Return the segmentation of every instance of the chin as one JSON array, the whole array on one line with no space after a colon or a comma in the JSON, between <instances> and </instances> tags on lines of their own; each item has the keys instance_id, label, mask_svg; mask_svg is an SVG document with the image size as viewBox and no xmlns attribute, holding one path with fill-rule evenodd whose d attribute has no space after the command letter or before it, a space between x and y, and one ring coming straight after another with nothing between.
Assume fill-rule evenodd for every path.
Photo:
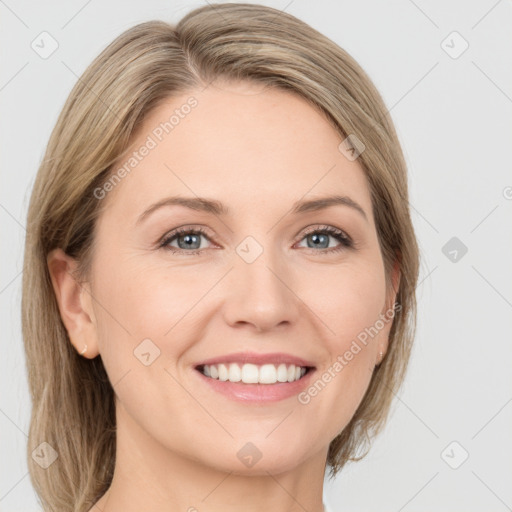
<instances>
[{"instance_id":1,"label":"chin","mask_svg":"<svg viewBox=\"0 0 512 512\"><path fill-rule=\"evenodd\" d=\"M203 459L203 463L220 471L232 473L237 475L268 476L268 473L273 474L278 474L293 470L302 463L307 454L300 453L292 446L285 450L283 449L284 443L276 438L277 443L269 443L268 439L258 442L258 440L241 442L233 442L233 449L223 449L216 459L214 454L212 459L208 460Z\"/></svg>"}]
</instances>

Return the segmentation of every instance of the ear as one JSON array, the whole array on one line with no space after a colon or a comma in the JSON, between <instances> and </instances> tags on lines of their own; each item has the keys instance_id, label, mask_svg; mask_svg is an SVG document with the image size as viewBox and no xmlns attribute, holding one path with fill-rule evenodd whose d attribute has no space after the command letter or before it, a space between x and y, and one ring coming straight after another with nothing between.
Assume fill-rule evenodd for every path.
<instances>
[{"instance_id":1,"label":"ear","mask_svg":"<svg viewBox=\"0 0 512 512\"><path fill-rule=\"evenodd\" d=\"M61 248L50 251L47 257L47 263L53 287L56 297L61 317L73 345L79 354L92 359L99 354L96 323L92 306L93 299L87 284L79 284L73 275L77 267L77 261L66 254ZM85 353L81 354L85 347Z\"/></svg>"},{"instance_id":2,"label":"ear","mask_svg":"<svg viewBox=\"0 0 512 512\"><path fill-rule=\"evenodd\" d=\"M378 349L376 364L380 364L380 361L384 358L388 348L389 340L389 335L395 316L395 303L399 288L401 276L400 267L400 259L398 256L395 260L392 271L390 286L386 293L386 299L384 308L381 313L385 319L385 326L381 334ZM380 352L382 352L383 356L379 356Z\"/></svg>"}]
</instances>

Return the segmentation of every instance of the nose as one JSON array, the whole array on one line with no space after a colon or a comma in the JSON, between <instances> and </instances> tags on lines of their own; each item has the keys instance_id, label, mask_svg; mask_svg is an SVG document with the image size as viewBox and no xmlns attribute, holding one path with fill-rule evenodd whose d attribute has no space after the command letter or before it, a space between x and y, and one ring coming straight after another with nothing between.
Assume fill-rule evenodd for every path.
<instances>
[{"instance_id":1,"label":"nose","mask_svg":"<svg viewBox=\"0 0 512 512\"><path fill-rule=\"evenodd\" d=\"M248 326L255 331L261 332L283 327L296 322L299 317L300 301L293 291L293 285L291 273L285 266L269 256L266 250L255 261L249 263L235 255L234 269L230 272L226 284L226 300L224 304L224 317L228 325L237 328Z\"/></svg>"}]
</instances>

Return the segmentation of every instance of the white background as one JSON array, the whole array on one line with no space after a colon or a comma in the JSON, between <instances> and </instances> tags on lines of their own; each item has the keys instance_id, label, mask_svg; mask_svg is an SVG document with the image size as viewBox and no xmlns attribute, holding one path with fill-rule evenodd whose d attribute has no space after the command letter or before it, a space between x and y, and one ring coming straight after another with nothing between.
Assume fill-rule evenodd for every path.
<instances>
[{"instance_id":1,"label":"white background","mask_svg":"<svg viewBox=\"0 0 512 512\"><path fill-rule=\"evenodd\" d=\"M512 511L512 171L512 6L510 1L375 0L330 2L326 1L284 0L265 3L301 18L347 50L366 70L383 96L397 128L409 168L412 215L423 255L418 295L419 303L418 334L405 384L396 400L390 421L365 460L347 467L334 482L325 482L325 501L333 511L369 512L460 511ZM20 326L21 275L26 216L30 190L52 128L72 86L93 58L120 33L139 22L156 19L173 22L205 2L80 0L35 2L0 0L1 32L0 118L1 164L0 210L1 240L0 293L2 334L0 338L0 511L41 511L30 483L25 460L30 404ZM42 31L48 31L60 46L48 59L42 59L30 46ZM469 248L466 254L453 263L441 249L454 236ZM450 45L452 53L462 47L452 32L457 31L470 45L458 58L452 58L443 48ZM470 457L456 470L444 461L456 462L465 449ZM458 443L443 460L442 452L453 440Z\"/></svg>"}]
</instances>

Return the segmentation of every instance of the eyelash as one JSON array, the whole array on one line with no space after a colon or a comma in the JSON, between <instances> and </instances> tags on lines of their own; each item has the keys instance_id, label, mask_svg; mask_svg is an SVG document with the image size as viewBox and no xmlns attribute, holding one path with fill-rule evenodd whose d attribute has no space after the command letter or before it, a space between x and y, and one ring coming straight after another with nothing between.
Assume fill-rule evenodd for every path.
<instances>
[{"instance_id":1,"label":"eyelash","mask_svg":"<svg viewBox=\"0 0 512 512\"><path fill-rule=\"evenodd\" d=\"M355 244L350 237L340 230L331 226L326 226L317 227L307 230L298 241L299 242L309 235L314 234L328 234L341 243L336 247L319 250L312 248L305 248L324 254L330 254L351 248L355 248ZM209 240L209 238L205 230L201 227L195 228L183 227L178 228L167 234L162 238L158 245L159 248L175 253L185 253L190 256L199 255L204 249L187 250L171 247L168 244L180 236L185 234L202 235Z\"/></svg>"}]
</instances>

